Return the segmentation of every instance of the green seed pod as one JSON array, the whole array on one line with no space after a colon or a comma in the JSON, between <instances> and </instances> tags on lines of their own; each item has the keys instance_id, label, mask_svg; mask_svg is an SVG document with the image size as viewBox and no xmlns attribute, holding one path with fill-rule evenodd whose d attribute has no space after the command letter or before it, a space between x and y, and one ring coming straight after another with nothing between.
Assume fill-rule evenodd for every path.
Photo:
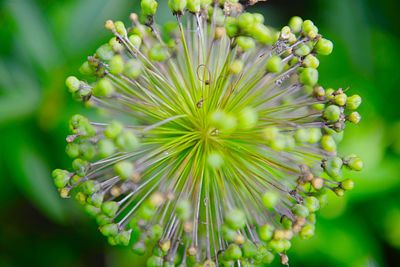
<instances>
[{"instance_id":1,"label":"green seed pod","mask_svg":"<svg viewBox=\"0 0 400 267\"><path fill-rule=\"evenodd\" d=\"M191 215L192 207L190 201L186 200L181 200L177 203L176 208L176 212L177 216L180 220L185 221L189 219Z\"/></svg>"},{"instance_id":2,"label":"green seed pod","mask_svg":"<svg viewBox=\"0 0 400 267\"><path fill-rule=\"evenodd\" d=\"M324 150L331 153L336 152L337 146L336 142L335 141L331 135L324 135L321 140L321 145Z\"/></svg>"},{"instance_id":3,"label":"green seed pod","mask_svg":"<svg viewBox=\"0 0 400 267\"><path fill-rule=\"evenodd\" d=\"M246 216L243 211L236 209L232 209L234 210L231 210L226 214L225 219L226 222L229 227L234 230L238 230L242 228L246 225Z\"/></svg>"},{"instance_id":4,"label":"green seed pod","mask_svg":"<svg viewBox=\"0 0 400 267\"><path fill-rule=\"evenodd\" d=\"M104 194L102 193L95 193L88 197L87 202L92 205L96 207L96 208L100 208L103 202L104 196Z\"/></svg>"},{"instance_id":5,"label":"green seed pod","mask_svg":"<svg viewBox=\"0 0 400 267\"><path fill-rule=\"evenodd\" d=\"M302 29L303 35L309 37L311 39L313 39L317 37L318 33L318 29L311 20L307 20L303 22Z\"/></svg>"},{"instance_id":6,"label":"green seed pod","mask_svg":"<svg viewBox=\"0 0 400 267\"><path fill-rule=\"evenodd\" d=\"M302 239L308 239L314 236L315 230L315 226L312 224L307 224L301 229L299 234Z\"/></svg>"},{"instance_id":7,"label":"green seed pod","mask_svg":"<svg viewBox=\"0 0 400 267\"><path fill-rule=\"evenodd\" d=\"M351 179L347 179L343 181L342 181L340 185L341 188L347 191L350 190L352 190L354 187L354 181Z\"/></svg>"},{"instance_id":8,"label":"green seed pod","mask_svg":"<svg viewBox=\"0 0 400 267\"><path fill-rule=\"evenodd\" d=\"M239 48L240 47L245 52L255 48L255 43L254 39L250 37L240 36L238 36L236 41Z\"/></svg>"},{"instance_id":9,"label":"green seed pod","mask_svg":"<svg viewBox=\"0 0 400 267\"><path fill-rule=\"evenodd\" d=\"M358 109L362 102L362 98L358 95L353 95L349 97L348 98L346 104L346 109L350 110L354 110Z\"/></svg>"},{"instance_id":10,"label":"green seed pod","mask_svg":"<svg viewBox=\"0 0 400 267\"><path fill-rule=\"evenodd\" d=\"M80 156L80 152L79 145L75 143L68 143L66 147L66 151L67 155L71 158L76 158Z\"/></svg>"},{"instance_id":11,"label":"green seed pod","mask_svg":"<svg viewBox=\"0 0 400 267\"><path fill-rule=\"evenodd\" d=\"M226 250L225 249L224 256L226 259L235 261L240 259L242 256L242 251L238 245L234 244L230 244Z\"/></svg>"},{"instance_id":12,"label":"green seed pod","mask_svg":"<svg viewBox=\"0 0 400 267\"><path fill-rule=\"evenodd\" d=\"M329 55L332 53L333 49L333 43L329 40L322 38L315 44L314 50L317 54L322 55Z\"/></svg>"},{"instance_id":13,"label":"green seed pod","mask_svg":"<svg viewBox=\"0 0 400 267\"><path fill-rule=\"evenodd\" d=\"M116 37L114 37L109 40L109 44L112 48L112 50L116 53L122 53L124 50L125 49L124 46L120 43L119 42Z\"/></svg>"},{"instance_id":14,"label":"green seed pod","mask_svg":"<svg viewBox=\"0 0 400 267\"><path fill-rule=\"evenodd\" d=\"M118 244L124 246L128 246L130 241L131 233L131 231L123 231L119 233L115 236L115 238Z\"/></svg>"},{"instance_id":15,"label":"green seed pod","mask_svg":"<svg viewBox=\"0 0 400 267\"><path fill-rule=\"evenodd\" d=\"M312 86L316 85L318 81L319 75L317 70L312 68L304 68L302 72L300 73L299 80L303 85L307 85Z\"/></svg>"},{"instance_id":16,"label":"green seed pod","mask_svg":"<svg viewBox=\"0 0 400 267\"><path fill-rule=\"evenodd\" d=\"M70 174L68 171L59 169L57 169L52 172L52 176L54 181L55 186L60 189L65 187L68 183L70 179Z\"/></svg>"},{"instance_id":17,"label":"green seed pod","mask_svg":"<svg viewBox=\"0 0 400 267\"><path fill-rule=\"evenodd\" d=\"M258 119L258 115L256 111L252 108L250 107L246 107L240 112L238 116L239 128L246 130L248 130L252 129L257 125Z\"/></svg>"},{"instance_id":18,"label":"green seed pod","mask_svg":"<svg viewBox=\"0 0 400 267\"><path fill-rule=\"evenodd\" d=\"M295 32L296 34L301 32L303 25L303 19L297 16L290 18L289 24L288 24L294 34Z\"/></svg>"},{"instance_id":19,"label":"green seed pod","mask_svg":"<svg viewBox=\"0 0 400 267\"><path fill-rule=\"evenodd\" d=\"M285 242L282 240L272 240L270 241L269 241L267 246L269 250L271 250L275 252L276 253L282 253L285 249Z\"/></svg>"},{"instance_id":20,"label":"green seed pod","mask_svg":"<svg viewBox=\"0 0 400 267\"><path fill-rule=\"evenodd\" d=\"M258 231L260 239L265 242L266 242L272 239L274 231L274 227L272 225L266 224L260 227Z\"/></svg>"},{"instance_id":21,"label":"green seed pod","mask_svg":"<svg viewBox=\"0 0 400 267\"><path fill-rule=\"evenodd\" d=\"M292 209L293 214L297 216L302 218L306 218L309 214L309 210L303 205L299 204L295 204Z\"/></svg>"},{"instance_id":22,"label":"green seed pod","mask_svg":"<svg viewBox=\"0 0 400 267\"><path fill-rule=\"evenodd\" d=\"M146 244L145 246L144 242L139 242L137 243L132 246L132 250L136 255L143 256L146 252Z\"/></svg>"},{"instance_id":23,"label":"green seed pod","mask_svg":"<svg viewBox=\"0 0 400 267\"><path fill-rule=\"evenodd\" d=\"M124 73L128 78L133 79L137 79L142 73L143 68L143 64L139 61L141 60L134 59L130 59L125 65Z\"/></svg>"},{"instance_id":24,"label":"green seed pod","mask_svg":"<svg viewBox=\"0 0 400 267\"><path fill-rule=\"evenodd\" d=\"M116 224L106 224L99 227L100 231L104 236L108 237L112 237L117 235L118 233L118 225Z\"/></svg>"},{"instance_id":25,"label":"green seed pod","mask_svg":"<svg viewBox=\"0 0 400 267\"><path fill-rule=\"evenodd\" d=\"M111 74L117 75L121 73L124 69L124 61L122 57L120 55L116 55L110 60L109 65L109 69Z\"/></svg>"},{"instance_id":26,"label":"green seed pod","mask_svg":"<svg viewBox=\"0 0 400 267\"><path fill-rule=\"evenodd\" d=\"M199 13L201 8L200 4L201 0L188 0L187 3L187 8L189 11L190 12L195 13Z\"/></svg>"},{"instance_id":27,"label":"green seed pod","mask_svg":"<svg viewBox=\"0 0 400 267\"><path fill-rule=\"evenodd\" d=\"M351 123L358 124L361 120L361 115L357 112L353 112L348 116L347 120L348 118L348 121L353 122Z\"/></svg>"},{"instance_id":28,"label":"green seed pod","mask_svg":"<svg viewBox=\"0 0 400 267\"><path fill-rule=\"evenodd\" d=\"M113 201L106 201L108 202L104 202L101 207L101 210L103 214L111 218L115 216L119 209L119 204L117 202Z\"/></svg>"},{"instance_id":29,"label":"green seed pod","mask_svg":"<svg viewBox=\"0 0 400 267\"><path fill-rule=\"evenodd\" d=\"M236 129L237 125L237 121L236 117L233 116L224 112L225 111L214 111L210 116L210 120L211 124L215 126L220 130L226 133L230 133L234 131Z\"/></svg>"},{"instance_id":30,"label":"green seed pod","mask_svg":"<svg viewBox=\"0 0 400 267\"><path fill-rule=\"evenodd\" d=\"M126 180L131 179L135 171L134 165L131 162L127 161L122 161L117 163L114 166L114 170L116 174L117 175L118 175L121 180Z\"/></svg>"},{"instance_id":31,"label":"green seed pod","mask_svg":"<svg viewBox=\"0 0 400 267\"><path fill-rule=\"evenodd\" d=\"M66 85L69 91L69 92L73 93L77 93L75 92L79 91L81 83L75 76L69 76L66 80Z\"/></svg>"},{"instance_id":32,"label":"green seed pod","mask_svg":"<svg viewBox=\"0 0 400 267\"><path fill-rule=\"evenodd\" d=\"M80 150L80 155L81 155L83 159L87 160L91 160L96 156L97 152L95 145L89 142L84 142L86 143L81 144L79 148Z\"/></svg>"},{"instance_id":33,"label":"green seed pod","mask_svg":"<svg viewBox=\"0 0 400 267\"><path fill-rule=\"evenodd\" d=\"M303 63L302 61L304 67L309 68L317 69L319 67L320 61L319 62L318 58L311 54L309 54L304 58Z\"/></svg>"},{"instance_id":34,"label":"green seed pod","mask_svg":"<svg viewBox=\"0 0 400 267\"><path fill-rule=\"evenodd\" d=\"M125 131L127 132L123 132L117 136L116 140L116 144L118 147L120 149L124 151L132 151L136 149L139 145L139 142L136 136L131 132Z\"/></svg>"},{"instance_id":35,"label":"green seed pod","mask_svg":"<svg viewBox=\"0 0 400 267\"><path fill-rule=\"evenodd\" d=\"M340 178L342 174L341 170L343 163L343 161L338 157L334 157L329 159L324 163L324 168L327 174L331 177L335 179L336 179Z\"/></svg>"},{"instance_id":36,"label":"green seed pod","mask_svg":"<svg viewBox=\"0 0 400 267\"><path fill-rule=\"evenodd\" d=\"M168 6L173 13L176 14L182 14L184 10L186 7L186 0L168 0Z\"/></svg>"},{"instance_id":37,"label":"green seed pod","mask_svg":"<svg viewBox=\"0 0 400 267\"><path fill-rule=\"evenodd\" d=\"M343 197L345 193L345 190L344 189L340 187L337 187L333 189L333 192L339 197Z\"/></svg>"},{"instance_id":38,"label":"green seed pod","mask_svg":"<svg viewBox=\"0 0 400 267\"><path fill-rule=\"evenodd\" d=\"M266 67L267 72L274 73L281 73L284 67L284 65L281 58L278 56L272 56L267 60Z\"/></svg>"},{"instance_id":39,"label":"green seed pod","mask_svg":"<svg viewBox=\"0 0 400 267\"><path fill-rule=\"evenodd\" d=\"M153 16L154 16L157 10L158 4L156 0L141 0L141 8L143 15L148 17Z\"/></svg>"},{"instance_id":40,"label":"green seed pod","mask_svg":"<svg viewBox=\"0 0 400 267\"><path fill-rule=\"evenodd\" d=\"M307 197L302 201L304 202L304 206L309 210L309 212L313 213L320 209L320 205L319 201L316 197L310 196L311 197Z\"/></svg>"},{"instance_id":41,"label":"green seed pod","mask_svg":"<svg viewBox=\"0 0 400 267\"><path fill-rule=\"evenodd\" d=\"M121 133L122 133L123 128L122 124L116 121L112 121L106 128L104 132L104 134L107 138L111 139L115 139Z\"/></svg>"},{"instance_id":42,"label":"green seed pod","mask_svg":"<svg viewBox=\"0 0 400 267\"><path fill-rule=\"evenodd\" d=\"M264 193L262 197L262 201L265 207L269 209L273 209L278 203L280 199L280 195L275 191L273 191L271 190Z\"/></svg>"},{"instance_id":43,"label":"green seed pod","mask_svg":"<svg viewBox=\"0 0 400 267\"><path fill-rule=\"evenodd\" d=\"M271 45L274 41L274 36L272 31L266 26L262 24L254 24L252 28L250 30L250 35L260 43L264 45Z\"/></svg>"},{"instance_id":44,"label":"green seed pod","mask_svg":"<svg viewBox=\"0 0 400 267\"><path fill-rule=\"evenodd\" d=\"M99 80L93 89L93 94L98 97L110 97L114 94L115 90L114 86L113 85L110 80L106 78L103 78Z\"/></svg>"},{"instance_id":45,"label":"green seed pod","mask_svg":"<svg viewBox=\"0 0 400 267\"><path fill-rule=\"evenodd\" d=\"M320 141L322 136L321 130L318 128L310 128L308 131L308 142L312 144L316 143Z\"/></svg>"},{"instance_id":46,"label":"green seed pod","mask_svg":"<svg viewBox=\"0 0 400 267\"><path fill-rule=\"evenodd\" d=\"M100 213L100 209L92 205L88 204L87 203L84 207L86 214L87 214L92 217L95 217L99 215Z\"/></svg>"},{"instance_id":47,"label":"green seed pod","mask_svg":"<svg viewBox=\"0 0 400 267\"><path fill-rule=\"evenodd\" d=\"M79 69L79 72L84 75L89 76L93 76L95 73L95 71L88 61L85 61L81 66Z\"/></svg>"},{"instance_id":48,"label":"green seed pod","mask_svg":"<svg viewBox=\"0 0 400 267\"><path fill-rule=\"evenodd\" d=\"M222 236L226 241L230 242L234 242L235 239L237 235L237 233L236 231L231 229L229 226L225 225L224 224L221 228L221 232Z\"/></svg>"}]
</instances>

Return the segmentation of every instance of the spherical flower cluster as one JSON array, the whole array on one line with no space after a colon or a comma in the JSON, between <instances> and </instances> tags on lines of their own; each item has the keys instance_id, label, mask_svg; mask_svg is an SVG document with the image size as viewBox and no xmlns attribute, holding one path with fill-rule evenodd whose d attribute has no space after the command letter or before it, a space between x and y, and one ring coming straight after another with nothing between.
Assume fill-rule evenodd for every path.
<instances>
[{"instance_id":1,"label":"spherical flower cluster","mask_svg":"<svg viewBox=\"0 0 400 267\"><path fill-rule=\"evenodd\" d=\"M318 84L319 56L329 55L333 49L332 42L322 37L313 22L295 17L279 31L264 25L264 16L246 12L245 7L259 1L211 0L169 0L168 4L176 20L161 27L156 24L157 0L141 0L141 15L131 14L129 27L120 21L107 21L105 26L115 35L83 63L80 71L84 78L68 77L65 83L74 97L88 105L106 111L107 123L93 122L79 114L72 117L66 152L73 159L71 171L57 169L53 173L54 181L62 197L72 197L82 204L87 212L96 219L100 230L110 244L128 246L137 254L150 253L147 266L256 266L270 263L277 256L284 265L288 263L287 252L295 235L308 239L314 234L317 210L326 202L326 195L331 191L340 197L355 184L341 175L343 167L360 172L364 163L356 155L338 156L337 144L341 141L346 122L359 123L361 117L356 110L362 102L359 95L346 95L345 90L325 88Z\"/></svg>"}]
</instances>

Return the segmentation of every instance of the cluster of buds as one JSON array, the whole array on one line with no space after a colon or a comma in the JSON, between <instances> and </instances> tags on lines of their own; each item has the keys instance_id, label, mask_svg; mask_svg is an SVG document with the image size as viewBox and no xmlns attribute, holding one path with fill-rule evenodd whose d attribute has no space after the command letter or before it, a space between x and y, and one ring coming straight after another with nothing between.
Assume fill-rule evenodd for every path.
<instances>
[{"instance_id":1,"label":"cluster of buds","mask_svg":"<svg viewBox=\"0 0 400 267\"><path fill-rule=\"evenodd\" d=\"M88 106L106 111L106 122L94 122L78 114L71 119L66 153L73 159L71 171L57 169L53 173L54 181L62 197L76 199L97 222L100 230L112 245L129 246L137 254L152 253L147 262L148 267L189 266L255 266L271 263L277 255L282 264L288 264L287 252L291 246L291 239L296 235L306 239L314 235L317 210L324 204L329 191L341 196L354 186L353 180L342 178L342 168L360 171L363 164L359 156L338 156L337 145L342 139L346 122L359 123L360 115L355 111L362 103L359 95L347 96L343 89L326 89L318 84L319 56L329 55L333 49L332 42L322 37L313 22L295 16L281 31L265 25L263 15L245 12L245 7L259 1L211 0L168 0L168 6L176 20L160 27L156 22L157 0L141 0L142 14L131 14L129 27L120 21L107 21L105 27L115 35L83 63L80 71L84 78L68 77L66 83L69 91Z\"/></svg>"}]
</instances>

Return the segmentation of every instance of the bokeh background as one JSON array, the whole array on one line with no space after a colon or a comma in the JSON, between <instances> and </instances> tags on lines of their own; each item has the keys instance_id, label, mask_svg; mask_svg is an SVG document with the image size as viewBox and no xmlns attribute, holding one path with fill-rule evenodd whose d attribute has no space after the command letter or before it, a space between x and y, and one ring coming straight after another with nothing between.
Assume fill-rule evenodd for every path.
<instances>
[{"instance_id":1,"label":"bokeh background","mask_svg":"<svg viewBox=\"0 0 400 267\"><path fill-rule=\"evenodd\" d=\"M65 90L64 81L67 75L76 74L81 62L111 35L102 27L105 19L127 19L130 11L138 11L139 0L0 0L0 267L24 266L75 267L127 267L144 266L145 258L137 258L127 249L110 247L97 231L96 226L72 201L62 201L53 186L50 171L56 167L69 167L69 162L64 153L68 117L84 109L72 100ZM340 152L355 152L363 157L366 167L360 174L351 173L357 184L357 188L342 199L334 199L321 213L316 236L308 241L297 240L289 254L292 266L400 266L400 68L400 39L399 0L270 0L252 9L265 14L267 23L281 28L293 14L312 19L320 28L324 35L335 42L334 54L322 60L321 83L337 88L344 87L364 96L364 104L362 108L363 121L359 127L348 127Z\"/></svg>"}]
</instances>

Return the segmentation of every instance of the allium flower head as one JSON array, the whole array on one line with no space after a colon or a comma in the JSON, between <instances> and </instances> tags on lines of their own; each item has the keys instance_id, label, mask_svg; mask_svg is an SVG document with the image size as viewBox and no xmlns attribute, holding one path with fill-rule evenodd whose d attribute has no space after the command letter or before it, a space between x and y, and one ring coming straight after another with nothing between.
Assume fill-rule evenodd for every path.
<instances>
[{"instance_id":1,"label":"allium flower head","mask_svg":"<svg viewBox=\"0 0 400 267\"><path fill-rule=\"evenodd\" d=\"M326 89L318 84L319 56L329 55L333 48L332 42L322 37L313 22L295 17L279 31L264 25L263 15L245 12L246 6L259 1L168 0L175 21L161 26L156 24L157 0L141 0L141 15L131 14L129 27L120 21L106 21L106 27L115 35L81 66L82 80L70 76L65 83L72 94L87 105L106 111L105 122L93 122L78 114L70 120L71 135L67 137L67 154L73 158L72 171L55 170L52 175L62 197L74 197L98 223L101 232L111 244L128 246L138 254L150 253L147 266L254 266L270 263L276 255L284 265L288 263L287 253L294 235L306 238L313 236L316 220L315 213L326 201L326 195L330 190L340 196L353 188L353 181L342 176L342 167L360 171L363 163L356 155L339 156L335 150L342 137L346 122L359 123L360 115L355 111L362 102L358 95L348 96L343 89Z\"/></svg>"}]
</instances>

